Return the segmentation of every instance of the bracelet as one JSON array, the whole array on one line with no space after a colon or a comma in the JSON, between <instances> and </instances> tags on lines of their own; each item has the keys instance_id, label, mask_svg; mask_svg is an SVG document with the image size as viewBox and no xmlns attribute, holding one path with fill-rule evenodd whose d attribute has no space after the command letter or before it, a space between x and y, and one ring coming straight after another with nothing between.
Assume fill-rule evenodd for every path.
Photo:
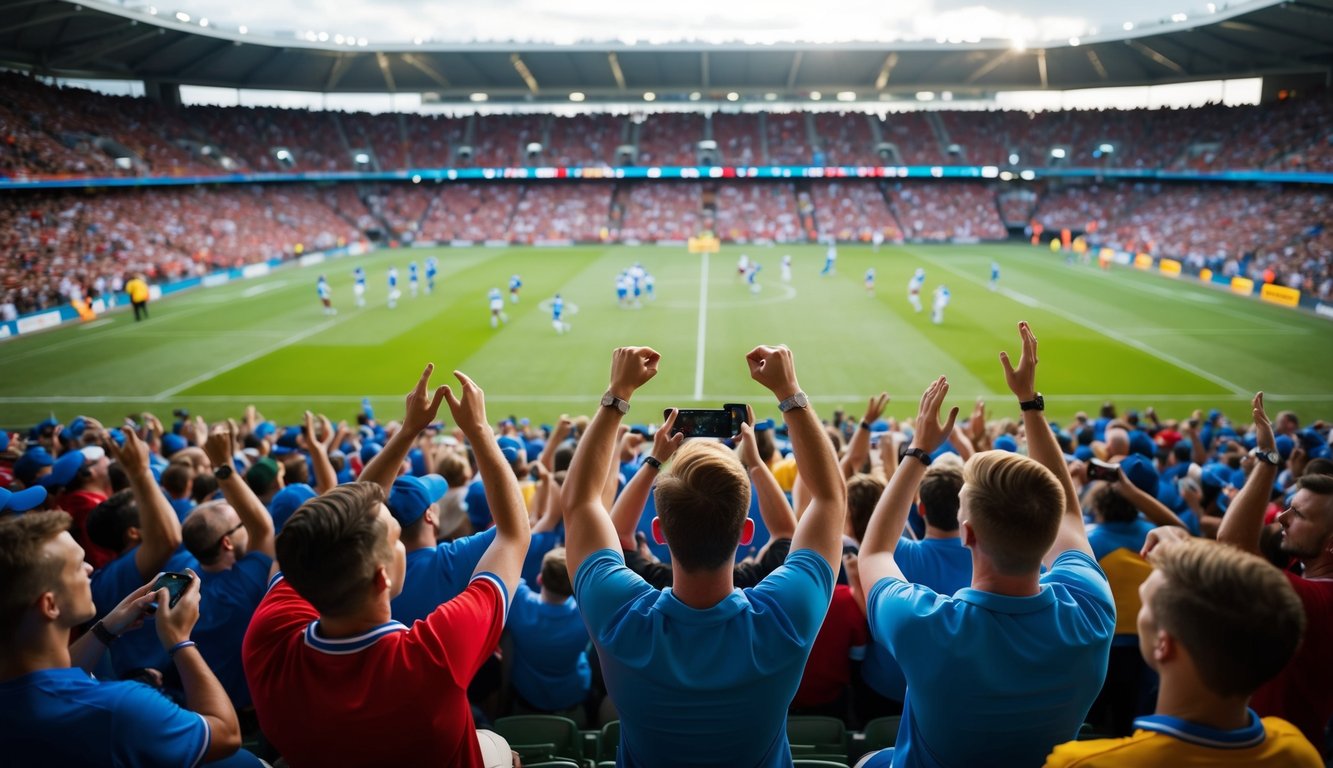
<instances>
[{"instance_id":1,"label":"bracelet","mask_svg":"<svg viewBox=\"0 0 1333 768\"><path fill-rule=\"evenodd\" d=\"M175 654L182 649L196 646L195 642L191 640L184 640L171 647L167 652L169 657L174 657Z\"/></svg>"},{"instance_id":2,"label":"bracelet","mask_svg":"<svg viewBox=\"0 0 1333 768\"><path fill-rule=\"evenodd\" d=\"M644 458L643 463L653 467L658 470L660 470L662 466L662 462L656 458L650 455L649 455Z\"/></svg>"},{"instance_id":3,"label":"bracelet","mask_svg":"<svg viewBox=\"0 0 1333 768\"><path fill-rule=\"evenodd\" d=\"M863 419L860 423L860 428L867 431L871 431L872 425L868 422Z\"/></svg>"},{"instance_id":4,"label":"bracelet","mask_svg":"<svg viewBox=\"0 0 1333 768\"><path fill-rule=\"evenodd\" d=\"M99 620L90 629L91 634L95 637L105 646L109 646L119 638L119 635L113 633L104 626L103 622Z\"/></svg>"}]
</instances>

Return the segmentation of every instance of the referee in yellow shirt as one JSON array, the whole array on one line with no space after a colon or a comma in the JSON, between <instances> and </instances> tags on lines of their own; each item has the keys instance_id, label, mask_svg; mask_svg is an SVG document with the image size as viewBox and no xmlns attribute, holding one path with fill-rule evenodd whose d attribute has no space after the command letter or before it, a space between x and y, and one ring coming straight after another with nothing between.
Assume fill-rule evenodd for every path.
<instances>
[{"instance_id":1,"label":"referee in yellow shirt","mask_svg":"<svg viewBox=\"0 0 1333 768\"><path fill-rule=\"evenodd\" d=\"M134 311L134 315L136 322L148 317L149 286L142 274L137 274L131 280L127 282L125 288L131 301Z\"/></svg>"}]
</instances>

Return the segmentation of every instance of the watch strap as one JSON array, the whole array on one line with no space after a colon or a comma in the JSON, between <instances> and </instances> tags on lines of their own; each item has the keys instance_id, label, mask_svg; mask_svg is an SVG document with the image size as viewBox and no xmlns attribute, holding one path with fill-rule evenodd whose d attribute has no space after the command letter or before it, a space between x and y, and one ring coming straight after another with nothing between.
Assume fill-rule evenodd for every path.
<instances>
[{"instance_id":1,"label":"watch strap","mask_svg":"<svg viewBox=\"0 0 1333 768\"><path fill-rule=\"evenodd\" d=\"M928 467L932 464L932 459L929 453L918 447L912 447L904 450L904 457L913 457L917 459L924 465Z\"/></svg>"},{"instance_id":2,"label":"watch strap","mask_svg":"<svg viewBox=\"0 0 1333 768\"><path fill-rule=\"evenodd\" d=\"M1040 411L1044 411L1044 398L1041 393L1037 393L1033 400L1020 402L1020 408L1024 411L1035 410Z\"/></svg>"},{"instance_id":3,"label":"watch strap","mask_svg":"<svg viewBox=\"0 0 1333 768\"><path fill-rule=\"evenodd\" d=\"M109 646L117 640L119 636L113 633L105 627L103 622L99 620L91 627L90 632L105 646Z\"/></svg>"},{"instance_id":4,"label":"watch strap","mask_svg":"<svg viewBox=\"0 0 1333 768\"><path fill-rule=\"evenodd\" d=\"M643 458L643 463L653 467L656 469L660 470L662 466L662 462L653 456L649 455Z\"/></svg>"}]
</instances>

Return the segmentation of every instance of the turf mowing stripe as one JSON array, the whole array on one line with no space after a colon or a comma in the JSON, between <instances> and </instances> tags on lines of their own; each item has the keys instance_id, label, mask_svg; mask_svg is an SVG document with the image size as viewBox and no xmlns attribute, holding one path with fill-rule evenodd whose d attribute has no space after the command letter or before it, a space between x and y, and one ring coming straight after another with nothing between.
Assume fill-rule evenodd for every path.
<instances>
[{"instance_id":1,"label":"turf mowing stripe","mask_svg":"<svg viewBox=\"0 0 1333 768\"><path fill-rule=\"evenodd\" d=\"M373 400L402 399L403 393L365 395L358 394L285 395L252 394L224 395L185 395L182 400L209 403L251 402L258 403L316 402L359 402L363 396ZM1070 402L1084 400L1123 400L1173 402L1212 400L1232 402L1250 402L1252 394L1202 394L1100 393L1086 394L1064 394L1043 396L1051 402ZM101 403L157 402L158 396L62 396L0 397L0 404ZM574 395L495 395L487 393L487 402L523 403L528 402L549 402L558 403L586 401L591 397L587 392ZM1265 392L1265 401L1333 402L1333 393L1303 394L1272 394ZM822 394L812 397L812 402L861 401L867 397L865 393L850 394ZM649 402L677 402L688 399L688 395L676 395L636 393L635 400ZM987 401L1009 398L1011 393L971 393L961 392L956 395L957 400L974 400L979 397ZM722 401L737 401L755 397L754 391L742 394L707 394L704 398Z\"/></svg>"},{"instance_id":2,"label":"turf mowing stripe","mask_svg":"<svg viewBox=\"0 0 1333 768\"><path fill-rule=\"evenodd\" d=\"M703 400L707 323L708 278L709 270L709 253L702 252L697 341L696 367L693 400L698 401Z\"/></svg>"}]
</instances>

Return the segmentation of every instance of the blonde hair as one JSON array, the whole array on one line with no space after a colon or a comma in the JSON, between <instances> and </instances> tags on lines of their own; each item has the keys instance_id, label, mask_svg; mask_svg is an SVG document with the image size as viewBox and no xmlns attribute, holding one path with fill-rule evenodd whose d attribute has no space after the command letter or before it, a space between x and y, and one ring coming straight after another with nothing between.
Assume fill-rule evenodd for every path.
<instances>
[{"instance_id":1,"label":"blonde hair","mask_svg":"<svg viewBox=\"0 0 1333 768\"><path fill-rule=\"evenodd\" d=\"M717 443L692 441L676 452L670 468L659 477L655 492L657 513L675 565L687 571L713 570L732 561L750 505L750 482L745 470L733 453Z\"/></svg>"},{"instance_id":2,"label":"blonde hair","mask_svg":"<svg viewBox=\"0 0 1333 768\"><path fill-rule=\"evenodd\" d=\"M1055 539L1064 510L1064 490L1052 472L1033 459L1004 451L989 451L974 454L964 466L963 478L967 491L967 521L975 532L981 548L1003 574L1020 575L1036 571Z\"/></svg>"}]
</instances>

